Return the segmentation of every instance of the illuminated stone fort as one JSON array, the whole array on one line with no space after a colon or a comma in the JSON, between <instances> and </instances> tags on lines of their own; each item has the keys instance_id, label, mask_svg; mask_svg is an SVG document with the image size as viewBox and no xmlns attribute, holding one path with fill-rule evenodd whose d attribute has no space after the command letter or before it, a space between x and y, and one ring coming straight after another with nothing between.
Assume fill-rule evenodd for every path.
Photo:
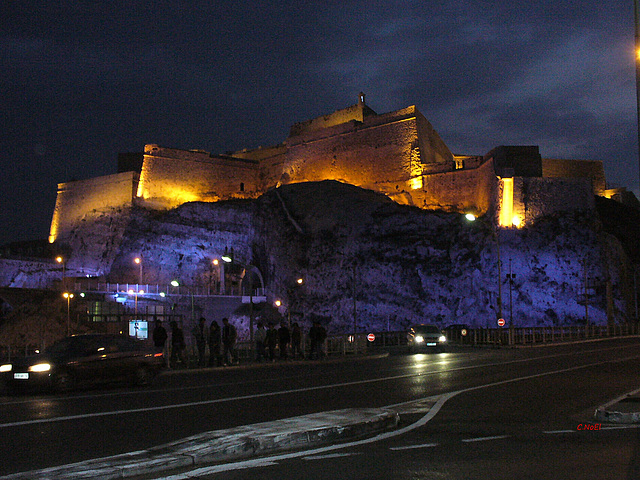
<instances>
[{"instance_id":1,"label":"illuminated stone fort","mask_svg":"<svg viewBox=\"0 0 640 480\"><path fill-rule=\"evenodd\" d=\"M193 201L212 202L237 198L255 198L272 188L291 183L327 180L336 180L385 194L398 203L416 206L423 209L495 214L502 227L523 226L543 215L557 211L593 209L594 195L611 196L620 192L607 190L602 161L544 159L535 146L499 147L482 156L454 155L426 118L413 106L379 115L366 105L364 94L360 94L357 104L327 115L293 125L286 141L272 147L249 149L222 155L198 150L181 150L146 144L143 154L119 158L119 174L59 184L56 204L50 231L50 242L63 241L79 222L114 209L128 207L135 203L153 209L168 209Z\"/></svg>"}]
</instances>

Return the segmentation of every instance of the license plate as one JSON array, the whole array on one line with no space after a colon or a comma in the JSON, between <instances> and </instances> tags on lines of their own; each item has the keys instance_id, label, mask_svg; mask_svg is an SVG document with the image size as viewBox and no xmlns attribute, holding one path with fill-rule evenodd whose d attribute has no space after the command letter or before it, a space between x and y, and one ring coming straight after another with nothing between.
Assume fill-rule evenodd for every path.
<instances>
[{"instance_id":1,"label":"license plate","mask_svg":"<svg viewBox=\"0 0 640 480\"><path fill-rule=\"evenodd\" d=\"M25 379L29 379L29 373L14 373L14 379L25 380Z\"/></svg>"},{"instance_id":2,"label":"license plate","mask_svg":"<svg viewBox=\"0 0 640 480\"><path fill-rule=\"evenodd\" d=\"M433 342L429 342L431 343L427 343L427 346L437 346L437 343Z\"/></svg>"}]
</instances>

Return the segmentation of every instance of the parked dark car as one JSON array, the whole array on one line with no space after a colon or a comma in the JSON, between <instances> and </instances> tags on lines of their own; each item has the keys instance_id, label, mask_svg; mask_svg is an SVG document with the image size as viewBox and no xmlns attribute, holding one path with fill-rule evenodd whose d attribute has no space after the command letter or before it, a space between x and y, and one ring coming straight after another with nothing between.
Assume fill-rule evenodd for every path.
<instances>
[{"instance_id":1,"label":"parked dark car","mask_svg":"<svg viewBox=\"0 0 640 480\"><path fill-rule=\"evenodd\" d=\"M156 353L145 342L121 335L89 335L67 337L53 344L43 353L17 359L11 363L0 365L0 376L10 391L31 388L63 391L92 385L112 383L131 383L137 385L143 385L149 383L165 365L161 353Z\"/></svg>"},{"instance_id":2,"label":"parked dark car","mask_svg":"<svg viewBox=\"0 0 640 480\"><path fill-rule=\"evenodd\" d=\"M411 326L407 335L408 346L412 350L424 350L443 351L447 341L446 337L440 329L436 325L428 324L420 324Z\"/></svg>"}]
</instances>

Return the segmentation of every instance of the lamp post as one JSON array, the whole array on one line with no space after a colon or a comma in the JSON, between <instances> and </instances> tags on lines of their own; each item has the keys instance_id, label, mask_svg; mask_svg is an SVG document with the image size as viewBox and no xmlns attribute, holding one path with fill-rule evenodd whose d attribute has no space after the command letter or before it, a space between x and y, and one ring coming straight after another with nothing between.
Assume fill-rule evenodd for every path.
<instances>
[{"instance_id":1,"label":"lamp post","mask_svg":"<svg viewBox=\"0 0 640 480\"><path fill-rule=\"evenodd\" d=\"M212 292L214 273L214 269L216 269L217 268L220 273L221 268L219 260L216 258L214 258L211 263L210 267L209 286L209 292ZM216 285L216 289L215 290L219 293L218 285Z\"/></svg>"},{"instance_id":2,"label":"lamp post","mask_svg":"<svg viewBox=\"0 0 640 480\"><path fill-rule=\"evenodd\" d=\"M249 333L251 348L253 352L254 326L254 320L253 297L254 288L252 276L247 273L252 272L260 279L262 291L264 292L264 281L262 275L258 269L258 268L253 265L235 261L233 258L233 248L230 256L225 250L225 254L220 257L224 263L236 263L241 266L244 270L243 278L247 276L249 287L249 301L250 305L249 320ZM222 268L220 272L223 272Z\"/></svg>"},{"instance_id":3,"label":"lamp post","mask_svg":"<svg viewBox=\"0 0 640 480\"><path fill-rule=\"evenodd\" d=\"M138 265L139 265L139 284L137 285L141 286L142 284L142 260L139 256L134 259L134 263Z\"/></svg>"},{"instance_id":4,"label":"lamp post","mask_svg":"<svg viewBox=\"0 0 640 480\"><path fill-rule=\"evenodd\" d=\"M634 0L634 22L635 58L636 82L637 125L638 133L638 150L639 178L640 176L640 17L640 13L638 9L638 0Z\"/></svg>"},{"instance_id":5,"label":"lamp post","mask_svg":"<svg viewBox=\"0 0 640 480\"><path fill-rule=\"evenodd\" d=\"M144 294L144 290L140 289L141 290L135 289L137 290L131 289L127 292L129 293L127 294L134 295L134 316L137 317L138 311L138 294L142 295Z\"/></svg>"},{"instance_id":6,"label":"lamp post","mask_svg":"<svg viewBox=\"0 0 640 480\"><path fill-rule=\"evenodd\" d=\"M509 297L510 305L509 303L510 315L510 326L513 326L513 310L512 287L516 276L517 275L512 273L511 264L511 257L509 260L509 272L506 276L508 280L509 284Z\"/></svg>"},{"instance_id":7,"label":"lamp post","mask_svg":"<svg viewBox=\"0 0 640 480\"><path fill-rule=\"evenodd\" d=\"M55 259L57 263L61 264L62 266L62 290L66 290L65 286L66 282L65 280L66 266L64 257L58 255Z\"/></svg>"},{"instance_id":8,"label":"lamp post","mask_svg":"<svg viewBox=\"0 0 640 480\"><path fill-rule=\"evenodd\" d=\"M70 299L74 297L74 293L65 292L64 291L63 296L67 301L67 336L71 335L70 334Z\"/></svg>"},{"instance_id":9,"label":"lamp post","mask_svg":"<svg viewBox=\"0 0 640 480\"><path fill-rule=\"evenodd\" d=\"M479 221L490 227L493 236L496 244L497 256L498 278L498 318L501 319L502 317L502 288L501 267L500 248L499 233L494 225L482 220ZM479 219L473 214L469 213L464 216L468 221L473 222Z\"/></svg>"},{"instance_id":10,"label":"lamp post","mask_svg":"<svg viewBox=\"0 0 640 480\"><path fill-rule=\"evenodd\" d=\"M190 293L191 301L191 317L192 323L195 322L194 301L194 296L193 291L191 288L184 286L181 287L188 289L186 290ZM171 280L170 284L175 287L180 287L181 285L179 281L177 280Z\"/></svg>"}]
</instances>

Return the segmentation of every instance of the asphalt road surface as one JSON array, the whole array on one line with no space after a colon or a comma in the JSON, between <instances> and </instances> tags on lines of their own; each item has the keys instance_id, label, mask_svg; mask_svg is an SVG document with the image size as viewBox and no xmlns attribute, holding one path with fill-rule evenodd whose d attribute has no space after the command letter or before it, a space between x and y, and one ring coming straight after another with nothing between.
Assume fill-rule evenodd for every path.
<instances>
[{"instance_id":1,"label":"asphalt road surface","mask_svg":"<svg viewBox=\"0 0 640 480\"><path fill-rule=\"evenodd\" d=\"M542 479L547 478L640 479L640 430L632 427L592 429L594 408L640 386L640 338L628 338L558 346L512 349L461 349L439 354L393 354L384 357L318 362L305 362L170 373L159 378L153 386L142 389L116 389L48 395L0 398L1 475L143 449L198 433L336 409L393 406L401 415L400 429L381 438L213 466L205 466L189 473L177 472L170 478L263 479L335 479L339 478L362 479ZM408 407L404 403L424 399Z\"/></svg>"}]
</instances>

